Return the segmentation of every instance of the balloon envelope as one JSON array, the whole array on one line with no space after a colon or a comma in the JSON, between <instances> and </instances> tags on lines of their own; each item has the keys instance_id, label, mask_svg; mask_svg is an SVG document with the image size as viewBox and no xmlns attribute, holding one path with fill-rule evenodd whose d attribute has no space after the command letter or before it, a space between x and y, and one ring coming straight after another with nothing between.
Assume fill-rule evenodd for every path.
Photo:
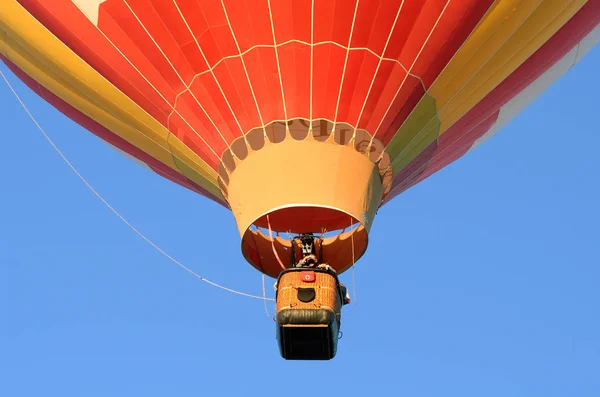
<instances>
[{"instance_id":1,"label":"balloon envelope","mask_svg":"<svg viewBox=\"0 0 600 397\"><path fill-rule=\"evenodd\" d=\"M99 137L158 174L233 210L242 240L242 253L261 272L274 276L281 270L278 258L288 258L291 245L277 233L349 229L325 240L327 259L339 272L345 270L366 251L369 230L378 208L402 192L457 159L493 135L557 78L567 72L600 38L600 0L495 0L5 0L0 11L0 57L20 79L56 108ZM274 237L256 227L270 229Z\"/></svg>"}]
</instances>

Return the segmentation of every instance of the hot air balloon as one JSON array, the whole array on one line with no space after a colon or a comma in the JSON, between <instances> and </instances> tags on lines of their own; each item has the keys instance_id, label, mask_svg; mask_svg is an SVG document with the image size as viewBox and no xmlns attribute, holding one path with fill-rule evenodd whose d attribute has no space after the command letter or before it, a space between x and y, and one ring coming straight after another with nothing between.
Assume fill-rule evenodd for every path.
<instances>
[{"instance_id":1,"label":"hot air balloon","mask_svg":"<svg viewBox=\"0 0 600 397\"><path fill-rule=\"evenodd\" d=\"M578 62L600 37L600 0L123 0L3 0L0 9L0 58L23 82L65 115L150 170L230 209L237 223L243 257L259 271L288 284L299 296L277 292L299 305L326 308L326 332L305 338L332 338L338 324L342 300L337 277L364 255L377 209L398 195L470 151L497 132L541 92ZM285 237L309 232L325 236L315 240L315 251L333 271L289 269L290 257L302 257L302 240ZM292 359L298 329L285 336L280 326L282 355ZM335 342L328 341L325 357L335 356ZM315 285L327 285L331 294L314 293Z\"/></svg>"}]
</instances>

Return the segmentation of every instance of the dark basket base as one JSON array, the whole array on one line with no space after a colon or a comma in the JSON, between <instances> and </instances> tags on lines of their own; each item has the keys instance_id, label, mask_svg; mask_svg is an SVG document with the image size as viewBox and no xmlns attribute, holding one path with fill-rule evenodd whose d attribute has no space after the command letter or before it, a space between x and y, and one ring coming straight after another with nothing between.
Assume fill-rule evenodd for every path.
<instances>
[{"instance_id":1,"label":"dark basket base","mask_svg":"<svg viewBox=\"0 0 600 397\"><path fill-rule=\"evenodd\" d=\"M282 357L287 360L329 360L335 357L337 349L339 323L336 317L332 312L325 310L287 309L280 312L277 317L277 336L280 352Z\"/></svg>"}]
</instances>

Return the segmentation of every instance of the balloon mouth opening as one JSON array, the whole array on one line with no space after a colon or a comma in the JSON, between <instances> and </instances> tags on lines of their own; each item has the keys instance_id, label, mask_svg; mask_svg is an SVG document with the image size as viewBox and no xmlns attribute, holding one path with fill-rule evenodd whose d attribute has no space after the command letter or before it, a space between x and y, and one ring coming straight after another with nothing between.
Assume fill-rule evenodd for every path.
<instances>
[{"instance_id":1,"label":"balloon mouth opening","mask_svg":"<svg viewBox=\"0 0 600 397\"><path fill-rule=\"evenodd\" d=\"M247 229L242 238L241 247L242 253L247 261L259 271L275 279L281 271L292 266L292 250L295 250L295 259L302 258L301 246L295 245L293 238L303 233L314 233L318 257L322 249L322 262L328 264L338 273L344 272L363 256L367 249L368 243L368 235L367 228L357 219L340 209L308 205L294 205L279 208L261 216Z\"/></svg>"},{"instance_id":2,"label":"balloon mouth opening","mask_svg":"<svg viewBox=\"0 0 600 397\"><path fill-rule=\"evenodd\" d=\"M305 232L320 233L346 229L361 222L351 215L338 209L319 206L307 205L295 205L276 209L266 214L256 220L251 227L262 228L267 232L270 228L272 232L281 233L307 233Z\"/></svg>"}]
</instances>

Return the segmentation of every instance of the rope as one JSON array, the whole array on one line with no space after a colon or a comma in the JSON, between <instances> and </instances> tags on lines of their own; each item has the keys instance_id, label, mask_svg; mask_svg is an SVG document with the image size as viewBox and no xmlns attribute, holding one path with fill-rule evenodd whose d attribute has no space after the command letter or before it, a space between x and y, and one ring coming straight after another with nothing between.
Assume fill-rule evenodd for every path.
<instances>
[{"instance_id":1,"label":"rope","mask_svg":"<svg viewBox=\"0 0 600 397\"><path fill-rule=\"evenodd\" d=\"M358 307L357 302L356 295L356 291L355 270L355 252L354 237L354 233L355 229L351 232L352 254L352 278L353 298L355 303L355 307ZM351 220L351 227L352 225L352 218Z\"/></svg>"},{"instance_id":2,"label":"rope","mask_svg":"<svg viewBox=\"0 0 600 397\"><path fill-rule=\"evenodd\" d=\"M264 307L266 315L270 318L271 317L270 313L268 309L267 302L268 298L266 296L265 279L265 275L263 272L262 277L262 298L264 303Z\"/></svg>"},{"instance_id":3,"label":"rope","mask_svg":"<svg viewBox=\"0 0 600 397\"><path fill-rule=\"evenodd\" d=\"M8 86L13 94L25 111L44 137L67 165L97 198L114 214L133 231L156 250L175 264L200 280L215 287L234 294L251 298L264 300L266 305L266 300L273 301L275 300L264 296L258 296L235 290L221 285L211 281L201 276L178 261L159 247L134 226L102 197L78 171L66 157L40 125L24 103L7 78L0 68L0 75Z\"/></svg>"},{"instance_id":4,"label":"rope","mask_svg":"<svg viewBox=\"0 0 600 397\"><path fill-rule=\"evenodd\" d=\"M280 266L283 270L286 270L286 268L283 264L277 252L274 244L274 240L272 234L272 229L271 227L269 215L267 215L267 220L269 231L269 235L273 252ZM293 250L293 246L292 244L292 248Z\"/></svg>"}]
</instances>

